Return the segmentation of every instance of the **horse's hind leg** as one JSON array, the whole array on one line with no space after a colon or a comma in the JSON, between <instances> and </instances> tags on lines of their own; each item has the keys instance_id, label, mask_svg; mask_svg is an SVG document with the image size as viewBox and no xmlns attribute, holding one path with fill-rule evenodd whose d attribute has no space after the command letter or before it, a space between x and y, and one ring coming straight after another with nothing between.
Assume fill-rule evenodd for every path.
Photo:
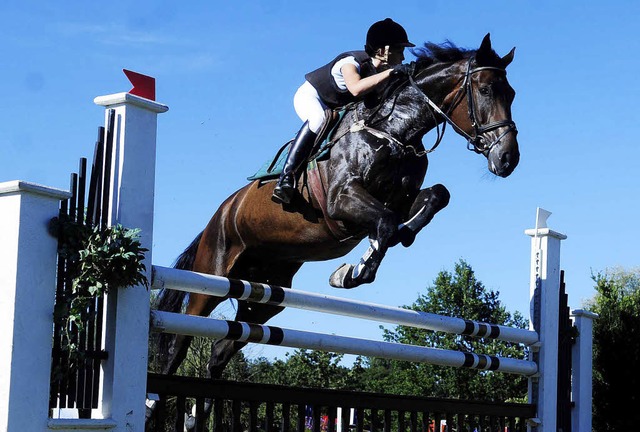
<instances>
[{"instance_id":1,"label":"horse's hind leg","mask_svg":"<svg viewBox=\"0 0 640 432\"><path fill-rule=\"evenodd\" d=\"M255 263L250 267L242 263L242 257L234 266L230 276L256 282L264 282L285 287L290 286L294 275L300 267L300 263L292 263L287 265L279 264L264 264L258 268ZM248 343L230 340L222 339L214 342L211 347L211 355L208 365L208 377L214 379L220 379L225 368L234 355ZM241 321L258 324L263 324L283 310L283 307L271 305L251 303L244 301L239 301L235 321ZM212 399L206 398L204 406L204 419L209 417L212 407ZM192 413L185 422L186 429L190 431L195 427L196 418ZM252 259L245 258L246 262Z\"/></svg>"},{"instance_id":2,"label":"horse's hind leg","mask_svg":"<svg viewBox=\"0 0 640 432\"><path fill-rule=\"evenodd\" d=\"M399 226L396 236L390 241L389 248L401 242L405 247L409 247L413 242L418 232L428 224L432 219L434 215L448 205L450 197L449 191L442 184L437 184L429 188L424 189L419 192L410 209L408 219Z\"/></svg>"},{"instance_id":3,"label":"horse's hind leg","mask_svg":"<svg viewBox=\"0 0 640 432\"><path fill-rule=\"evenodd\" d=\"M220 379L225 368L235 354L248 344L244 342L222 339L214 342L211 347L211 356L208 365L208 377L212 379ZM276 315L284 309L283 307L274 306L262 304L250 304L245 301L239 301L235 321L241 321L262 324L272 317ZM185 429L188 431L194 430L197 419L194 411L185 419ZM210 398L205 398L203 414L205 420L210 416L214 401Z\"/></svg>"},{"instance_id":4,"label":"horse's hind leg","mask_svg":"<svg viewBox=\"0 0 640 432\"><path fill-rule=\"evenodd\" d=\"M160 373L167 375L171 375L175 373L186 357L188 352L189 347L193 338L190 336L179 334L174 334L168 341L168 346L166 350L166 357ZM191 293L189 297L189 303L185 313L192 315L208 316L224 299L201 294ZM155 408L155 401L153 402L148 402L146 410L146 422L150 419ZM195 424L195 417L189 416L186 420L187 430L192 430ZM211 401L207 399L207 417L210 410Z\"/></svg>"},{"instance_id":5,"label":"horse's hind leg","mask_svg":"<svg viewBox=\"0 0 640 432\"><path fill-rule=\"evenodd\" d=\"M257 282L263 282L267 281L271 284L286 287L291 286L293 277L300 267L300 263L279 264L265 263L257 267L254 262L252 267L243 271L234 271L234 276ZM210 378L220 378L224 369L234 355L248 343L229 340L218 340L212 345L211 356L208 366ZM239 301L235 320L257 324L263 324L283 310L284 308L279 306Z\"/></svg>"},{"instance_id":6,"label":"horse's hind leg","mask_svg":"<svg viewBox=\"0 0 640 432\"><path fill-rule=\"evenodd\" d=\"M193 337L180 334L175 334L169 343L168 352L168 359L162 369L162 373L168 375L174 374L187 355L188 349ZM189 297L189 303L185 313L191 315L208 316L224 299L201 294L191 293Z\"/></svg>"},{"instance_id":7,"label":"horse's hind leg","mask_svg":"<svg viewBox=\"0 0 640 432\"><path fill-rule=\"evenodd\" d=\"M211 378L216 379L221 378L223 371L234 355L248 344L246 342L242 342L224 339L215 341L211 349L211 357L208 366L209 374ZM238 311L235 318L235 321L247 322L257 324L263 324L283 310L283 307L261 304L252 304L242 301L238 303Z\"/></svg>"}]
</instances>

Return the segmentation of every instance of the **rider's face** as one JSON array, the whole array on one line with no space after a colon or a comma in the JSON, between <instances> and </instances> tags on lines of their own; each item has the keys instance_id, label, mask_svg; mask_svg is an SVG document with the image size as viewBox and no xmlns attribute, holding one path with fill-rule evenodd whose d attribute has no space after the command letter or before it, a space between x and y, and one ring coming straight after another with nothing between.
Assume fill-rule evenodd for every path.
<instances>
[{"instance_id":1,"label":"rider's face","mask_svg":"<svg viewBox=\"0 0 640 432\"><path fill-rule=\"evenodd\" d=\"M405 58L404 55L404 47L399 45L393 45L389 46L387 62L390 66L394 66L402 63Z\"/></svg>"}]
</instances>

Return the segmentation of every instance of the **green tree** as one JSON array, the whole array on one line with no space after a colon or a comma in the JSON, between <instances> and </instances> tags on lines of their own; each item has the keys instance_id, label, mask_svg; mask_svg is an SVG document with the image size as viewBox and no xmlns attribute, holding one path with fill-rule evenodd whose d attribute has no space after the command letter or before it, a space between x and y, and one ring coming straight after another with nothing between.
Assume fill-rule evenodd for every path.
<instances>
[{"instance_id":1,"label":"green tree","mask_svg":"<svg viewBox=\"0 0 640 432\"><path fill-rule=\"evenodd\" d=\"M628 271L617 269L592 276L596 284L595 288L597 292L590 309L600 316L594 321L593 336L594 340L593 377L593 429L598 432L613 431L626 431L637 430L640 423L640 412L637 408L640 401L640 371L637 366L640 355L640 269Z\"/></svg>"},{"instance_id":2,"label":"green tree","mask_svg":"<svg viewBox=\"0 0 640 432\"><path fill-rule=\"evenodd\" d=\"M385 392L398 394L500 401L525 401L528 384L525 378L517 375L437 366L433 365L381 359L366 359L368 367L362 379L362 384L368 391ZM520 313L510 314L499 300L499 292L488 290L476 279L473 269L463 259L455 264L454 272L440 271L432 285L408 309L521 328L526 328L527 323ZM384 340L400 343L487 354L522 359L527 357L527 349L519 344L449 334L404 326L398 326L391 330L384 330Z\"/></svg>"},{"instance_id":3,"label":"green tree","mask_svg":"<svg viewBox=\"0 0 640 432\"><path fill-rule=\"evenodd\" d=\"M312 350L299 349L292 353L287 353L285 360L276 360L270 364L264 358L262 363L253 365L254 371L253 377L257 382L314 388L329 388L336 389L347 388L350 381L349 375L350 369L339 364L344 355L334 353ZM259 374L257 368L262 369Z\"/></svg>"}]
</instances>

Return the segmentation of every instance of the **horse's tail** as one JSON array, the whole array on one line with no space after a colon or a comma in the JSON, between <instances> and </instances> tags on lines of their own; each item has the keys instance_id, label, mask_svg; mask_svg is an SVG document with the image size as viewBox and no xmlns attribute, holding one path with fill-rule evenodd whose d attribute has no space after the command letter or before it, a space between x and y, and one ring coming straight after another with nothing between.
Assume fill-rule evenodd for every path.
<instances>
[{"instance_id":1,"label":"horse's tail","mask_svg":"<svg viewBox=\"0 0 640 432\"><path fill-rule=\"evenodd\" d=\"M162 289L159 295L159 299L157 303L157 309L163 311L174 312L176 313L181 311L187 292L168 289ZM173 268L185 270L192 270L197 250L203 234L203 232L200 232L191 243L176 260L173 265Z\"/></svg>"},{"instance_id":2,"label":"horse's tail","mask_svg":"<svg viewBox=\"0 0 640 432\"><path fill-rule=\"evenodd\" d=\"M175 335L162 333L153 337L153 341L150 347L150 354L152 357L152 368L161 373L165 373L168 366L169 354ZM168 312L181 313L187 293L181 291L163 288L159 294L155 302L155 309ZM191 243L176 260L173 265L174 268L185 270L190 270L192 269L198 247L202 237L203 232L200 232Z\"/></svg>"}]
</instances>

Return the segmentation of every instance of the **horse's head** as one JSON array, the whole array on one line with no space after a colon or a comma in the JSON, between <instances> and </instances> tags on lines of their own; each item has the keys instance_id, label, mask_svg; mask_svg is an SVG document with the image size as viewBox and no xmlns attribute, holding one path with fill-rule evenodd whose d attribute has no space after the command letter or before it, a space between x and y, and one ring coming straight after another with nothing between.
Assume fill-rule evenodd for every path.
<instances>
[{"instance_id":1,"label":"horse's head","mask_svg":"<svg viewBox=\"0 0 640 432\"><path fill-rule=\"evenodd\" d=\"M490 35L486 34L480 47L469 59L461 62L461 71L464 77L452 95L451 118L460 133L467 137L470 149L487 157L489 170L498 176L507 177L513 172L517 165L520 157L516 135L517 130L511 116L511 106L516 93L507 81L506 68L513 60L515 48L503 57L499 57L491 47Z\"/></svg>"}]
</instances>

